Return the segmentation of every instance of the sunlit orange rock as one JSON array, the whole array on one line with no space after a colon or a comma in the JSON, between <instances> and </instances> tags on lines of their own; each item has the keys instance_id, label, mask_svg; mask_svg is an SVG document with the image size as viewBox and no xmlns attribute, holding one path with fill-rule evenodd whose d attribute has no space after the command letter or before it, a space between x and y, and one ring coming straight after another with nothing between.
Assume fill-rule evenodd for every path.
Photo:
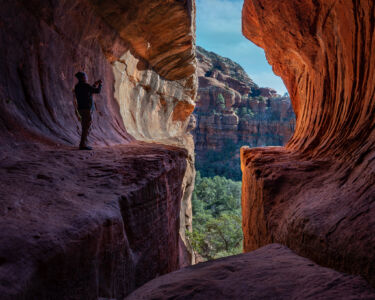
<instances>
[{"instance_id":1,"label":"sunlit orange rock","mask_svg":"<svg viewBox=\"0 0 375 300\"><path fill-rule=\"evenodd\" d=\"M148 62L157 73L169 80L174 80L183 79L195 73L195 65L194 61L195 55L194 49L191 45L195 43L195 2L190 0L179 1L151 0L123 0L119 1L111 0L106 1L96 0L90 0L95 6L98 13L119 33L120 37L129 42L136 53Z\"/></svg>"},{"instance_id":2,"label":"sunlit orange rock","mask_svg":"<svg viewBox=\"0 0 375 300\"><path fill-rule=\"evenodd\" d=\"M297 118L295 134L285 148L274 148L242 149L243 191L242 197L243 211L244 249L249 251L273 242L285 244L299 254L310 258L323 265L354 274L361 274L375 285L375 201L375 133L374 129L375 95L375 3L370 0L349 1L317 0L276 2L269 0L246 0L243 7L243 34L265 50L266 56L276 74L280 75L288 88Z\"/></svg>"}]
</instances>

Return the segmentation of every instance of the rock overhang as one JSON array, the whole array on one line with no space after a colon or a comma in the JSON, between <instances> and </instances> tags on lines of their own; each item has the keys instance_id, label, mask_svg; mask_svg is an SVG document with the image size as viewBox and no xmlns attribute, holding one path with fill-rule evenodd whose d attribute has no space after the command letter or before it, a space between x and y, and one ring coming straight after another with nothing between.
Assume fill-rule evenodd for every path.
<instances>
[{"instance_id":1,"label":"rock overhang","mask_svg":"<svg viewBox=\"0 0 375 300\"><path fill-rule=\"evenodd\" d=\"M109 24L119 33L120 37L129 43L136 54L140 56L150 64L154 70L164 78L170 80L181 80L195 74L196 70L195 65L195 1L191 0L177 1L163 1L159 0L145 1L131 1L127 0L117 1L108 1L90 0L96 8L96 10L104 19Z\"/></svg>"},{"instance_id":2,"label":"rock overhang","mask_svg":"<svg viewBox=\"0 0 375 300\"><path fill-rule=\"evenodd\" d=\"M303 151L315 156L332 155L332 150L342 152L354 151L369 139L372 130L363 130L373 123L372 116L375 110L373 96L375 87L374 58L372 54L374 47L374 31L373 26L374 6L372 2L367 0L351 2L325 1L291 1L276 4L272 1L255 1L245 1L243 8L242 28L245 36L265 50L266 56L275 73L281 77L289 91L297 118L296 131L288 147L299 151ZM344 142L352 140L353 146Z\"/></svg>"},{"instance_id":3,"label":"rock overhang","mask_svg":"<svg viewBox=\"0 0 375 300\"><path fill-rule=\"evenodd\" d=\"M374 171L375 167L374 153L375 77L374 35L375 3L369 0L349 1L286 1L275 5L274 1L246 0L243 7L243 34L264 49L268 60L276 74L281 76L289 91L297 119L295 134L285 148L260 148L256 149L242 148L241 155L243 178L242 203L243 207L243 226L245 239L244 250L249 251L271 242L280 242L290 247L299 254L310 258L323 265L354 274L361 274L373 284L375 280L373 251L369 251L375 244L372 229L375 225L375 210L373 204L375 193Z\"/></svg>"}]
</instances>

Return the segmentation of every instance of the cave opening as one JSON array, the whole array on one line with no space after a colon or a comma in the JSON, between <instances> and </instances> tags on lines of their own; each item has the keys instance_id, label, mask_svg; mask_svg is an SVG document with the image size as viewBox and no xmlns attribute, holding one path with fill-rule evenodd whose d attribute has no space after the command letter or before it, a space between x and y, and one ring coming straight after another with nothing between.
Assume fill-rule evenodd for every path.
<instances>
[{"instance_id":1,"label":"cave opening","mask_svg":"<svg viewBox=\"0 0 375 300\"><path fill-rule=\"evenodd\" d=\"M0 293L5 299L123 299L133 292L129 299L193 297L199 292L199 299L296 298L375 298L366 281L375 286L375 235L371 234L375 226L375 141L374 126L375 4L373 0L341 1L285 1L275 8L274 0L246 0L244 8L244 34L264 48L277 73L282 75L291 93L298 118L296 133L286 147L241 148L242 186L240 181L239 148L244 145L284 144L285 132L292 134L295 122L285 92L258 86L274 86L260 81L264 76L250 73L233 55L245 51L249 59L254 53L235 44L232 19L241 20L241 15L232 16L232 5L243 4L241 0L198 0L198 19L206 2L205 19L214 18L213 26L219 35L207 35L226 44L229 54L203 44L198 32L198 46L195 50L195 0L47 1L28 1L3 1L0 13L0 34L3 46L0 64L0 175L1 179ZM94 151L78 151L80 128L72 99L73 75L78 69L88 72L89 78L104 77L103 91L97 98L91 137ZM190 268L191 260L185 229L192 245L197 248L197 262L242 252L242 235L244 254ZM191 198L195 179L196 189L193 199L195 225L192 232ZM193 124L199 123L194 131L197 153L195 178ZM197 79L199 83L197 109L191 118L197 91ZM160 298L154 291L159 284ZM199 64L196 76L196 55ZM219 16L216 7L224 12Z\"/></svg>"},{"instance_id":2,"label":"cave opening","mask_svg":"<svg viewBox=\"0 0 375 300\"><path fill-rule=\"evenodd\" d=\"M263 50L244 37L241 30L241 14L243 1L217 0L197 0L196 22L197 42L196 52L198 75L198 91L195 111L196 127L192 132L195 144L195 165L197 172L192 200L193 216L193 231L187 232L197 256L197 261L207 260L240 253L242 252L241 195L242 174L240 160L240 147L245 146L255 147L274 146L284 146L294 133L295 123L295 116L289 95L281 79L274 74L266 58Z\"/></svg>"}]
</instances>

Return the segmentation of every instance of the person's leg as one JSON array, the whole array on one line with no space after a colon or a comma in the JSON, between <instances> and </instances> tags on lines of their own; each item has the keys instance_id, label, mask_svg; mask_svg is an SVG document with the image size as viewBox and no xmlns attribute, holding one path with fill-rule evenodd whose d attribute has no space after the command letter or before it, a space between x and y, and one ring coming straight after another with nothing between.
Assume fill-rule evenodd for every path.
<instances>
[{"instance_id":1,"label":"person's leg","mask_svg":"<svg viewBox=\"0 0 375 300\"><path fill-rule=\"evenodd\" d=\"M87 109L83 110L80 110L79 112L81 116L82 133L81 135L80 148L87 147L87 139L89 132L91 126L92 120L91 110Z\"/></svg>"}]
</instances>

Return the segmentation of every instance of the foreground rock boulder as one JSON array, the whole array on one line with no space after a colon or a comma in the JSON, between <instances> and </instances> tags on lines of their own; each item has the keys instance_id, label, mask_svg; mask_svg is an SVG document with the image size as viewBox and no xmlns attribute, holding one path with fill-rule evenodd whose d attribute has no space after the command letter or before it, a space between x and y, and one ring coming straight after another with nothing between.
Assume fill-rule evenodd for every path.
<instances>
[{"instance_id":1,"label":"foreground rock boulder","mask_svg":"<svg viewBox=\"0 0 375 300\"><path fill-rule=\"evenodd\" d=\"M242 195L244 242L244 251L251 251L269 243L277 242L286 245L299 254L307 257L322 265L353 274L361 274L375 286L375 132L374 128L375 102L375 62L374 49L375 3L369 0L349 1L288 1L276 7L273 1L246 0L243 9L243 34L265 50L267 58L276 73L282 77L290 93L297 120L295 134L285 148L243 148L241 154L243 177L243 191Z\"/></svg>"},{"instance_id":2,"label":"foreground rock boulder","mask_svg":"<svg viewBox=\"0 0 375 300\"><path fill-rule=\"evenodd\" d=\"M157 299L194 299L198 300L215 299L221 300L230 299L240 300L249 299L375 299L375 290L371 288L365 280L360 277L343 274L320 266L305 258L300 257L284 246L277 244L272 244L252 252L198 264L160 277L149 282L128 296L126 300Z\"/></svg>"},{"instance_id":3,"label":"foreground rock boulder","mask_svg":"<svg viewBox=\"0 0 375 300\"><path fill-rule=\"evenodd\" d=\"M91 153L68 148L58 150L47 148L30 147L27 154L18 153L16 158L10 153L0 161L0 182L0 229L0 289L1 299L96 299L100 296L121 298L137 287L159 275L178 269L183 262L179 252L179 215L182 192L181 187L186 168L186 150L174 147L155 144L136 143L129 145L98 149Z\"/></svg>"}]
</instances>

